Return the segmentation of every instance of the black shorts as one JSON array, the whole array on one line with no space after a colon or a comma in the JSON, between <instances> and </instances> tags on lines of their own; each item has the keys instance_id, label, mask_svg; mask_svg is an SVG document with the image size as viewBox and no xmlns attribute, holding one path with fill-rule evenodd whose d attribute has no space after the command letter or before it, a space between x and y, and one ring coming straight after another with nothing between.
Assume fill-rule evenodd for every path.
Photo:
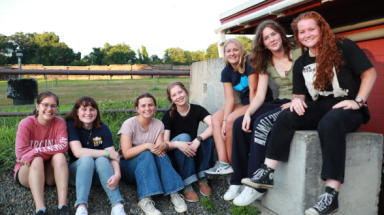
<instances>
[{"instance_id":1,"label":"black shorts","mask_svg":"<svg viewBox=\"0 0 384 215\"><path fill-rule=\"evenodd\" d=\"M16 178L15 179L17 184L19 184L19 185L24 187L23 184L22 186L18 178L18 174L20 169L19 169L16 174Z\"/></svg>"}]
</instances>

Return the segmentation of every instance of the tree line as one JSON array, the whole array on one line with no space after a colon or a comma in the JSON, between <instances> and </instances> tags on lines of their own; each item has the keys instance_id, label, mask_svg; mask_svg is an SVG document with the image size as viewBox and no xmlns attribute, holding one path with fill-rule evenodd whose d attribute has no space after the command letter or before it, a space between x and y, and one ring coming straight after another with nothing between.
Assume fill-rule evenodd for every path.
<instances>
[{"instance_id":1,"label":"tree line","mask_svg":"<svg viewBox=\"0 0 384 215\"><path fill-rule=\"evenodd\" d=\"M60 37L53 32L45 32L41 34L35 33L28 33L18 32L10 36L0 34L0 65L5 64L17 64L18 60L15 53L22 52L23 56L22 60L23 64L42 64L45 66L79 66L100 65L123 64L161 64L184 65L190 65L194 62L202 61L217 58L219 57L217 42L210 44L206 50L189 51L176 47L169 48L164 51L164 55L160 57L154 54L150 56L144 45L135 52L128 44L122 43L114 45L108 43L104 43L104 47L94 47L92 52L82 58L80 52L75 53L66 43L60 41ZM243 44L246 51L250 53L252 45L252 40L244 36L236 36Z\"/></svg>"}]
</instances>

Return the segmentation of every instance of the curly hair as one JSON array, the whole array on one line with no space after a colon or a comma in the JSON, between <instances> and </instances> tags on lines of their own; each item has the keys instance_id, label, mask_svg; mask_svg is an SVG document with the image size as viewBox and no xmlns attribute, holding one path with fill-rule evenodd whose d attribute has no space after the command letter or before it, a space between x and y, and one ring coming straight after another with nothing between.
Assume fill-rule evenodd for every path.
<instances>
[{"instance_id":1,"label":"curly hair","mask_svg":"<svg viewBox=\"0 0 384 215\"><path fill-rule=\"evenodd\" d=\"M268 27L279 33L282 39L282 43L284 50L284 55L288 57L289 61L293 61L292 60L290 53L294 46L289 40L286 36L284 29L275 21L270 20L266 20L259 24L256 30L255 39L253 43L252 50L250 56L250 64L257 73L261 74L265 74L269 62L273 64L272 56L273 56L272 52L264 46L263 37L263 30Z\"/></svg>"},{"instance_id":2,"label":"curly hair","mask_svg":"<svg viewBox=\"0 0 384 215\"><path fill-rule=\"evenodd\" d=\"M298 23L303 20L312 19L316 22L320 29L320 36L319 40L316 45L318 50L316 58L316 62L317 66L316 71L316 75L315 79L313 83L315 89L319 90L323 90L327 84L331 84L334 76L333 69L334 65L337 73L338 73L340 69L340 65L344 66L345 62L341 60L342 51L337 50L337 43L341 43L347 38L343 37L337 36L331 31L331 29L329 25L322 16L318 13L313 11L309 11L301 14L296 18L295 18L291 24L291 27L294 33L294 36L297 44L299 44L303 53L304 53L304 47L301 43L298 37Z\"/></svg>"},{"instance_id":3,"label":"curly hair","mask_svg":"<svg viewBox=\"0 0 384 215\"><path fill-rule=\"evenodd\" d=\"M177 107L175 103L174 104L171 97L171 93L170 91L173 87L178 86L185 91L188 96L189 94L189 93L187 89L182 82L176 81L172 82L167 86L167 92L166 90L167 96L167 98L170 103L172 103L170 109L170 113L169 113L171 118L174 118L175 111L177 110Z\"/></svg>"},{"instance_id":4,"label":"curly hair","mask_svg":"<svg viewBox=\"0 0 384 215\"><path fill-rule=\"evenodd\" d=\"M239 50L240 54L238 66L238 71L241 75L242 74L245 72L245 65L247 54L247 53L244 49L242 44L239 40L235 38L230 38L232 39L227 40L224 45L224 56L225 56L225 50L226 46L231 43L232 43L236 44ZM230 65L226 58L226 57L223 58L225 58L225 62L228 67Z\"/></svg>"}]
</instances>

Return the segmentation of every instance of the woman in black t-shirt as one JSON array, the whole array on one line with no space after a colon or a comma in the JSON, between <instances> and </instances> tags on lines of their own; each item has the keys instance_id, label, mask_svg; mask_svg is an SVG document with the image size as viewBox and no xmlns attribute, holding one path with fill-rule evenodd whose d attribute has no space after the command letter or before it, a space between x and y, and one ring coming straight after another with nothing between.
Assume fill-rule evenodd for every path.
<instances>
[{"instance_id":1,"label":"woman in black t-shirt","mask_svg":"<svg viewBox=\"0 0 384 215\"><path fill-rule=\"evenodd\" d=\"M188 91L181 82L173 82L168 85L167 92L167 98L172 104L171 108L164 115L162 120L165 129L164 136L164 141L170 145L167 153L174 167L181 177L185 187L183 193L186 201L193 202L200 201L192 187L192 183L198 181L199 188L202 195L207 196L212 194L212 190L209 186L204 174L205 170L213 166L213 160L214 144L212 136L211 116L207 110L199 105L189 104L187 99ZM209 126L199 135L197 135L198 128L200 121L205 123Z\"/></svg>"},{"instance_id":2,"label":"woman in black t-shirt","mask_svg":"<svg viewBox=\"0 0 384 215\"><path fill-rule=\"evenodd\" d=\"M304 47L309 48L295 63L293 71L293 94L290 109L281 112L271 131L271 136L267 141L269 145L265 161L261 168L256 171L252 179L243 179L242 183L257 188L264 188L269 189L273 188L273 173L279 162L288 160L290 145L291 140L296 130L312 130L317 129L321 144L323 158L321 178L327 182L325 192L314 206L305 211L306 215L333 214L338 210L338 191L344 180L344 176L346 148L346 134L357 130L362 123L367 123L369 119L369 114L365 103L370 93L376 78L376 72L366 55L354 42L333 34L328 24L321 15L315 12L307 12L298 16L291 24L296 41L304 52Z\"/></svg>"}]
</instances>

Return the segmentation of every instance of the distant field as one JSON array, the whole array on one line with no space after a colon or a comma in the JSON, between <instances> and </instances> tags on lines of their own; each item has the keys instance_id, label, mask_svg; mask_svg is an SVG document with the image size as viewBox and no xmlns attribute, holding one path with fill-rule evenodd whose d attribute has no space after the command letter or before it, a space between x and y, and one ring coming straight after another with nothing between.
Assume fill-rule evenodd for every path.
<instances>
[{"instance_id":1,"label":"distant field","mask_svg":"<svg viewBox=\"0 0 384 215\"><path fill-rule=\"evenodd\" d=\"M52 83L49 79L47 86L47 89L57 94L61 104L68 103L72 104L80 97L86 95L93 97L96 101L106 100L118 100L133 99L141 93L144 92L150 92L157 98L166 97L165 89L170 82L178 80L185 84L186 80L184 76L183 78L156 78L155 85L156 89L153 89L153 82L152 78L127 80L124 80L122 85L120 80L110 80L109 82L106 80L62 80L54 81L54 87L52 87ZM0 81L0 106L13 106L13 100L6 97L7 93L7 81ZM45 80L39 80L38 83L39 92L45 91ZM0 110L2 113L5 110ZM189 76L188 81L189 83Z\"/></svg>"}]
</instances>

